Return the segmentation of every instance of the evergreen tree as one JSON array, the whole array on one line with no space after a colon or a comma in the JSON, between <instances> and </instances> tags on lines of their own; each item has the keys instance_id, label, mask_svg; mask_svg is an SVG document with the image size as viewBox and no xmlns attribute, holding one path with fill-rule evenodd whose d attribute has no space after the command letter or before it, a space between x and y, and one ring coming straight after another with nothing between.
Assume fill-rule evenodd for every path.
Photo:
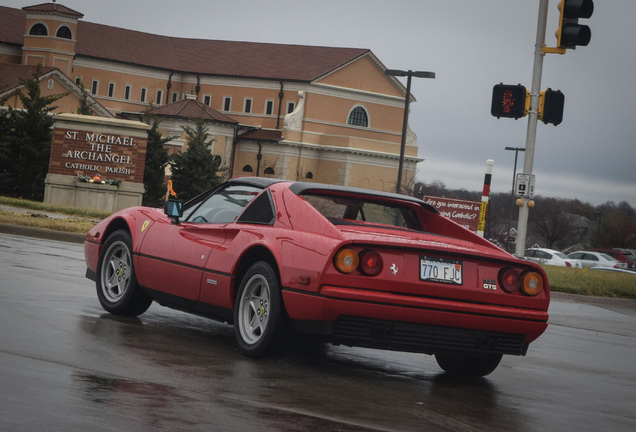
<instances>
[{"instance_id":1,"label":"evergreen tree","mask_svg":"<svg viewBox=\"0 0 636 432\"><path fill-rule=\"evenodd\" d=\"M182 128L187 133L187 151L174 155L171 162L173 187L179 199L186 201L221 183L220 168L220 158L214 156L211 151L211 145L214 140L209 138L208 130L202 119L196 119L194 128L186 126Z\"/></svg>"},{"instance_id":2,"label":"evergreen tree","mask_svg":"<svg viewBox=\"0 0 636 432\"><path fill-rule=\"evenodd\" d=\"M159 120L153 112L154 108L151 104L145 111L142 120L151 127L148 133L144 174L144 194L142 203L146 206L157 207L162 207L166 190L165 173L165 169L169 160L168 150L163 145L176 137L163 137L159 129Z\"/></svg>"},{"instance_id":3,"label":"evergreen tree","mask_svg":"<svg viewBox=\"0 0 636 432\"><path fill-rule=\"evenodd\" d=\"M9 158L8 145L7 139L11 129L7 110L3 108L4 104L6 101L6 97L0 100L0 193L8 189L9 176L6 170ZM0 91L3 91L6 86L3 86L0 81Z\"/></svg>"},{"instance_id":4,"label":"evergreen tree","mask_svg":"<svg viewBox=\"0 0 636 432\"><path fill-rule=\"evenodd\" d=\"M52 128L54 121L50 113L58 107L50 105L65 96L65 94L45 96L41 95L39 78L42 69L38 66L29 79L24 79L20 82L23 87L16 92L24 108L20 110L9 107L8 118L10 129L5 139L6 147L0 163L0 175L4 180L0 185L2 194L36 200L42 200L44 195L44 182L48 169L52 139Z\"/></svg>"}]
</instances>

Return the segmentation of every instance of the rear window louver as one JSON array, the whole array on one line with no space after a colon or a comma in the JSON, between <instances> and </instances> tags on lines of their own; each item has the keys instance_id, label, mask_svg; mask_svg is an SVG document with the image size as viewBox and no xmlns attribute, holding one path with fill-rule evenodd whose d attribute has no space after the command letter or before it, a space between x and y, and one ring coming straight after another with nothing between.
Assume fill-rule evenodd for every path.
<instances>
[{"instance_id":1,"label":"rear window louver","mask_svg":"<svg viewBox=\"0 0 636 432\"><path fill-rule=\"evenodd\" d=\"M239 223L247 223L267 225L272 225L275 220L275 214L273 204L268 190L267 190L254 199L246 208L237 221Z\"/></svg>"}]
</instances>

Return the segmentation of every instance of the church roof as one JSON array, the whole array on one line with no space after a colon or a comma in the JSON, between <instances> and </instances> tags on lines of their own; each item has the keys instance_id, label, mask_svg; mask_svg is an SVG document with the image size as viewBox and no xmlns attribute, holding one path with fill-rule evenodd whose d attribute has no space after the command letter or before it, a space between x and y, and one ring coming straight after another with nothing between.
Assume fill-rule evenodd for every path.
<instances>
[{"instance_id":1,"label":"church roof","mask_svg":"<svg viewBox=\"0 0 636 432\"><path fill-rule=\"evenodd\" d=\"M88 22L79 20L78 24L75 50L77 58L92 58L183 73L228 77L310 82L328 74L366 55L373 55L369 49L331 47L215 40L173 37L154 34ZM23 45L27 11L35 11L64 8L67 13L75 12L80 19L81 14L56 3L49 3L18 9L0 6L0 43Z\"/></svg>"},{"instance_id":2,"label":"church roof","mask_svg":"<svg viewBox=\"0 0 636 432\"><path fill-rule=\"evenodd\" d=\"M15 64L0 64L0 93L3 93L11 89L13 89L21 85L21 80L27 80L31 78L36 70L36 66ZM41 67L40 71L42 76L56 69L52 67Z\"/></svg>"},{"instance_id":3,"label":"church roof","mask_svg":"<svg viewBox=\"0 0 636 432\"><path fill-rule=\"evenodd\" d=\"M243 140L255 141L260 142L278 142L282 140L282 130L258 129L253 129L241 134L240 137Z\"/></svg>"},{"instance_id":4,"label":"church roof","mask_svg":"<svg viewBox=\"0 0 636 432\"><path fill-rule=\"evenodd\" d=\"M65 15L69 15L74 17L81 18L84 16L83 14L74 10L57 3L54 0L53 2L24 7L23 10L30 12L39 12L60 14Z\"/></svg>"},{"instance_id":5,"label":"church roof","mask_svg":"<svg viewBox=\"0 0 636 432\"><path fill-rule=\"evenodd\" d=\"M169 117L190 119L195 118L200 118L204 120L212 121L231 124L238 124L237 121L227 116L196 100L188 98L183 99L183 100L159 107L155 108L154 114L158 116L165 116Z\"/></svg>"}]
</instances>

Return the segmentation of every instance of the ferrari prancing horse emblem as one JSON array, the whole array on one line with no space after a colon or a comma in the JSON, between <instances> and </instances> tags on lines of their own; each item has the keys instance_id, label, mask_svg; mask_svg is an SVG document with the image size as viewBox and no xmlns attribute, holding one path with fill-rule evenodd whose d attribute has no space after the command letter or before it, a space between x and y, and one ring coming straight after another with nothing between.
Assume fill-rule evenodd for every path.
<instances>
[{"instance_id":1,"label":"ferrari prancing horse emblem","mask_svg":"<svg viewBox=\"0 0 636 432\"><path fill-rule=\"evenodd\" d=\"M395 277L396 274L397 276L398 270L398 268L394 262L391 267L390 268L390 269Z\"/></svg>"}]
</instances>

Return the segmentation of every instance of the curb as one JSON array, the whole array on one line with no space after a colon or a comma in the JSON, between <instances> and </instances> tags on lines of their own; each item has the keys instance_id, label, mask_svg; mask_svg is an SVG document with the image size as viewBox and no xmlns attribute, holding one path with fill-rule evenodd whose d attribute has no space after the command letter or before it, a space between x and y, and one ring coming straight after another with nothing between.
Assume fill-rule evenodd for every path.
<instances>
[{"instance_id":1,"label":"curb","mask_svg":"<svg viewBox=\"0 0 636 432\"><path fill-rule=\"evenodd\" d=\"M578 294L566 293L551 291L550 294L551 300L558 300L578 303L582 303L598 305L611 306L630 309L636 309L636 300L630 299L607 297L590 296Z\"/></svg>"}]
</instances>

